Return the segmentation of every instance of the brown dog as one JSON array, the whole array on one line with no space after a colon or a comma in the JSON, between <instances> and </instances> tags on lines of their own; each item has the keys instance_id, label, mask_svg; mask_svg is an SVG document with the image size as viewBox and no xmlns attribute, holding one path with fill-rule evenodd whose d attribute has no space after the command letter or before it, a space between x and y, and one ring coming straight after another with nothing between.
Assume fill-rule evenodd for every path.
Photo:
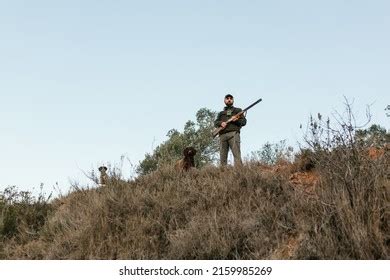
<instances>
[{"instance_id":1,"label":"brown dog","mask_svg":"<svg viewBox=\"0 0 390 280\"><path fill-rule=\"evenodd\" d=\"M182 159L177 161L175 165L175 169L178 171L187 171L192 168L195 167L194 157L196 154L196 149L192 147L186 147L183 151L184 158Z\"/></svg>"},{"instance_id":2,"label":"brown dog","mask_svg":"<svg viewBox=\"0 0 390 280\"><path fill-rule=\"evenodd\" d=\"M98 170L99 170L101 174L100 175L100 182L99 182L101 186L105 186L108 180L108 174L106 173L107 169L108 168L104 166L100 166Z\"/></svg>"}]
</instances>

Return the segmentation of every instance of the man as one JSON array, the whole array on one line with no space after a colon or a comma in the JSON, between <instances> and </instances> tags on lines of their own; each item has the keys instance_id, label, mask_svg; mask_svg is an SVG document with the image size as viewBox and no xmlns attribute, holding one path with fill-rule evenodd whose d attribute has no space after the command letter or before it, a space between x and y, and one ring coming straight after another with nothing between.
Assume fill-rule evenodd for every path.
<instances>
[{"instance_id":1,"label":"man","mask_svg":"<svg viewBox=\"0 0 390 280\"><path fill-rule=\"evenodd\" d=\"M243 113L239 118L235 117L232 122L228 123L225 122L243 110L240 108L233 107L234 99L231 94L227 94L224 99L225 106L223 111L219 113L215 122L215 127L220 127L224 128L219 132L220 144L220 162L222 166L227 165L228 152L230 147L234 157L234 166L243 164L241 158L240 141L240 131L241 127L245 126L247 121Z\"/></svg>"}]
</instances>

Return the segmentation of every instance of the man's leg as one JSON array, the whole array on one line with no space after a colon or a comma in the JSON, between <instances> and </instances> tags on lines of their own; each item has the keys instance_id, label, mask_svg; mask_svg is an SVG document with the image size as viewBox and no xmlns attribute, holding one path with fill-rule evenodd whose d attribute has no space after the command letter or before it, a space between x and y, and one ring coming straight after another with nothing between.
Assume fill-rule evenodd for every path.
<instances>
[{"instance_id":1,"label":"man's leg","mask_svg":"<svg viewBox=\"0 0 390 280\"><path fill-rule=\"evenodd\" d=\"M240 144L240 134L239 132L235 132L234 137L233 136L229 142L229 145L231 148L233 154L234 160L234 164L235 166L240 165L242 165L241 155Z\"/></svg>"},{"instance_id":2,"label":"man's leg","mask_svg":"<svg viewBox=\"0 0 390 280\"><path fill-rule=\"evenodd\" d=\"M227 161L228 155L229 146L226 135L227 134L223 134L219 136L220 138L220 162L221 166L223 166L227 165Z\"/></svg>"}]
</instances>

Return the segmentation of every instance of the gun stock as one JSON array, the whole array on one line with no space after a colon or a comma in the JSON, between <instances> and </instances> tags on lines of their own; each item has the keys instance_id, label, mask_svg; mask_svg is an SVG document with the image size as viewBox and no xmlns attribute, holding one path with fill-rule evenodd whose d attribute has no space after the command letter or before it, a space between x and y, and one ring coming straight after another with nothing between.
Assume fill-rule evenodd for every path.
<instances>
[{"instance_id":1,"label":"gun stock","mask_svg":"<svg viewBox=\"0 0 390 280\"><path fill-rule=\"evenodd\" d=\"M213 138L215 138L223 128L221 127L214 129L212 133Z\"/></svg>"}]
</instances>

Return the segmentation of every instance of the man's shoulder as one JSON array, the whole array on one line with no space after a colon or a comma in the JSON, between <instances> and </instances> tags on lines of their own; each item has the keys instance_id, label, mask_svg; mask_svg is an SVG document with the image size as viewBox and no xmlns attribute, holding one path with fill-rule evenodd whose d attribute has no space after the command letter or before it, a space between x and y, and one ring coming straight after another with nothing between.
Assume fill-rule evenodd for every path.
<instances>
[{"instance_id":1,"label":"man's shoulder","mask_svg":"<svg viewBox=\"0 0 390 280\"><path fill-rule=\"evenodd\" d=\"M237 107L231 106L233 107L224 107L223 110L219 111L219 114L223 114L227 112L229 109L233 112L238 112L242 111L242 109Z\"/></svg>"}]
</instances>

